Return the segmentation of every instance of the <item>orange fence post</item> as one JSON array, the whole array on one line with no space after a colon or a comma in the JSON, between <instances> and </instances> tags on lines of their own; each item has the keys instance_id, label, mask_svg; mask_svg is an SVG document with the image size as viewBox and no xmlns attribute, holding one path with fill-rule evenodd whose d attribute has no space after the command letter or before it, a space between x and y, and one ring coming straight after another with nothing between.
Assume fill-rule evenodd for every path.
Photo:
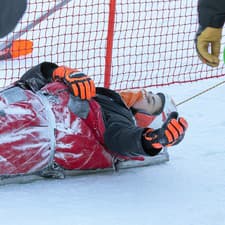
<instances>
[{"instance_id":1,"label":"orange fence post","mask_svg":"<svg viewBox=\"0 0 225 225\"><path fill-rule=\"evenodd\" d=\"M108 22L108 26L107 43L106 49L105 64L105 72L104 83L104 87L109 88L110 84L111 71L112 59L113 42L114 30L115 17L116 9L116 0L110 0L109 17Z\"/></svg>"}]
</instances>

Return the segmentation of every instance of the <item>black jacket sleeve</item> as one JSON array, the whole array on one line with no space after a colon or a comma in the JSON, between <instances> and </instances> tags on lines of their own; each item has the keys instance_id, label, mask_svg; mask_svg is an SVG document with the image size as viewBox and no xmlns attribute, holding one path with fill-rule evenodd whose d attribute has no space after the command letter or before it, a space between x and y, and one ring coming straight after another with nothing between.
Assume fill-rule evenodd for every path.
<instances>
[{"instance_id":1,"label":"black jacket sleeve","mask_svg":"<svg viewBox=\"0 0 225 225\"><path fill-rule=\"evenodd\" d=\"M143 142L142 144L142 139L144 128L139 128L141 127L136 126L134 117L131 110L126 107L121 98L119 94L111 90L103 88L97 88L97 95L94 99L100 104L102 111L105 126L104 141L107 148L112 151L126 156L139 155L152 155L150 156L156 155L159 151L155 152L153 148L152 152L148 145L148 150L144 149Z\"/></svg>"},{"instance_id":2,"label":"black jacket sleeve","mask_svg":"<svg viewBox=\"0 0 225 225\"><path fill-rule=\"evenodd\" d=\"M24 89L33 90L31 91L35 92L41 89L43 86L52 81L52 74L55 68L56 69L58 67L56 64L48 62L43 62L33 67L29 70L16 82L15 81L15 85L19 86Z\"/></svg>"},{"instance_id":3,"label":"black jacket sleeve","mask_svg":"<svg viewBox=\"0 0 225 225\"><path fill-rule=\"evenodd\" d=\"M114 112L105 112L104 116L106 120L105 126L106 125L104 137L105 145L106 143L107 148L111 150L119 153L123 155L141 154L145 153L142 146L141 142L141 138L143 130L139 128L134 125L134 121L131 121L129 118L121 116L122 115Z\"/></svg>"},{"instance_id":4,"label":"black jacket sleeve","mask_svg":"<svg viewBox=\"0 0 225 225\"><path fill-rule=\"evenodd\" d=\"M27 6L27 0L3 0L5 1L1 1L0 12L0 38L4 37L6 35L12 31L15 27L25 11Z\"/></svg>"},{"instance_id":5,"label":"black jacket sleeve","mask_svg":"<svg viewBox=\"0 0 225 225\"><path fill-rule=\"evenodd\" d=\"M200 24L202 30L203 30L208 26L218 28L222 28L224 24L225 18L225 0L199 0L198 3L199 25Z\"/></svg>"}]
</instances>

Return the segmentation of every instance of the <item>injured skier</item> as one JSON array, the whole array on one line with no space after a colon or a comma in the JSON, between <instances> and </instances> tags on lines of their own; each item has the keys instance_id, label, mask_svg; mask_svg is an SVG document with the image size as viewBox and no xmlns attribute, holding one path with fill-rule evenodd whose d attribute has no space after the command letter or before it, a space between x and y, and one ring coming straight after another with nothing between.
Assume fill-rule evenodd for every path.
<instances>
[{"instance_id":1,"label":"injured skier","mask_svg":"<svg viewBox=\"0 0 225 225\"><path fill-rule=\"evenodd\" d=\"M157 155L165 148L178 144L183 138L188 125L184 117L179 117L174 103L170 97L162 93L154 94L145 90L125 90L118 93L112 90L100 87L96 88L92 79L79 71L51 63L45 62L32 68L25 73L22 78L9 87L0 92L0 175L36 174L47 175L41 172L46 170L46 168L54 170L56 167L62 170L90 170L111 168L116 160L141 160L146 156L151 157Z\"/></svg>"}]
</instances>

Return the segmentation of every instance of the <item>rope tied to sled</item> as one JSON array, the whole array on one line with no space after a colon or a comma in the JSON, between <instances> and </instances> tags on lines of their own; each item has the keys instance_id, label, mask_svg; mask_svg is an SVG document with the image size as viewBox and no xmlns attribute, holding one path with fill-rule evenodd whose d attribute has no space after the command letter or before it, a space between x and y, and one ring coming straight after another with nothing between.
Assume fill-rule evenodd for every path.
<instances>
[{"instance_id":1,"label":"rope tied to sled","mask_svg":"<svg viewBox=\"0 0 225 225\"><path fill-rule=\"evenodd\" d=\"M222 81L204 90L186 99L182 101L175 105L178 106L179 106L197 97L215 88L220 86L221 85L225 83L225 79L224 81Z\"/></svg>"}]
</instances>

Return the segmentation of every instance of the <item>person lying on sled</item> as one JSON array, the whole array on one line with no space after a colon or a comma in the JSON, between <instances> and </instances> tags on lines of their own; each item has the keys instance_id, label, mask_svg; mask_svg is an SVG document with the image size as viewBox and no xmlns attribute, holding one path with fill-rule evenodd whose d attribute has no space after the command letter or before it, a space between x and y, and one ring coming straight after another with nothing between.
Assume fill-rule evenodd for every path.
<instances>
[{"instance_id":1,"label":"person lying on sled","mask_svg":"<svg viewBox=\"0 0 225 225\"><path fill-rule=\"evenodd\" d=\"M164 148L178 144L184 137L188 125L186 120L182 117L178 117L175 105L171 98L165 94L161 93L154 94L143 89L135 90L126 90L119 92L100 87L95 88L95 84L91 78L78 70L45 62L30 69L13 85L0 92L0 175L10 175L35 173L56 165L65 170L81 170L105 168L113 167L113 159L140 160L141 156L155 156Z\"/></svg>"}]
</instances>

